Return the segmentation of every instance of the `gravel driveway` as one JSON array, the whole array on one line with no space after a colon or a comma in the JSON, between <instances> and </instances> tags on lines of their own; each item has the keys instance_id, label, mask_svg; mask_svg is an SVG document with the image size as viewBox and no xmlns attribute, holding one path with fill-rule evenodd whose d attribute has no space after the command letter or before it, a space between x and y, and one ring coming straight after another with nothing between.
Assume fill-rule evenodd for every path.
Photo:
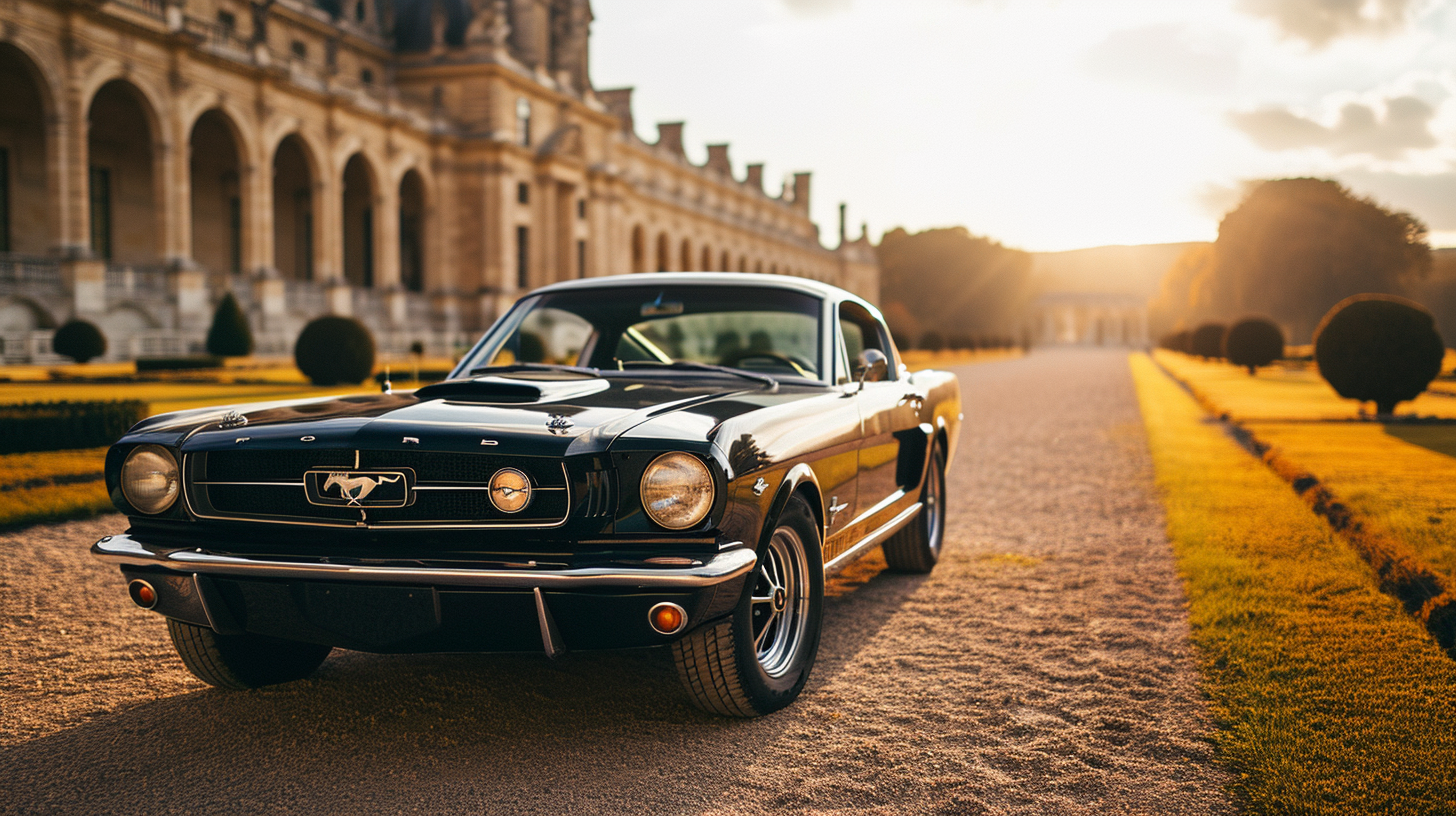
<instances>
[{"instance_id":1,"label":"gravel driveway","mask_svg":"<svg viewBox=\"0 0 1456 816\"><path fill-rule=\"evenodd\" d=\"M338 651L311 680L245 693L216 692L191 679L172 656L161 619L131 607L118 574L84 554L92 541L123 523L119 517L39 527L0 537L5 560L0 610L0 812L99 812L880 813L1231 813L1227 774L1213 764L1208 723L1190 659L1183 595L1173 570L1126 357L1118 352L1052 351L960 369L967 423L951 476L946 557L928 578L883 574L877 556L833 582L818 665L803 697L788 710L753 722L705 716L685 704L666 653L573 654L553 663L536 656L382 656Z\"/></svg>"}]
</instances>

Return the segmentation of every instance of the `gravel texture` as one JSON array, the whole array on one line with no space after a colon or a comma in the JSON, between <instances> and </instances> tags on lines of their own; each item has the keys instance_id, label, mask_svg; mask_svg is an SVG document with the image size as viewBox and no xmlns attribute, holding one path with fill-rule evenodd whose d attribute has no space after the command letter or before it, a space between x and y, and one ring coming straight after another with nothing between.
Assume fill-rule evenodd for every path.
<instances>
[{"instance_id":1,"label":"gravel texture","mask_svg":"<svg viewBox=\"0 0 1456 816\"><path fill-rule=\"evenodd\" d=\"M818 665L803 697L786 711L751 722L705 716L686 704L665 652L573 654L553 663L537 656L383 656L337 651L313 679L252 692L220 692L191 679L172 655L161 619L130 606L118 572L91 561L86 547L124 522L118 517L38 527L0 536L8 562L1 579L0 812L102 812L879 813L1221 813L1234 811L1227 774L1213 763L1209 724L1190 657L1183 593L1174 572L1125 354L1061 350L960 369L967 422L949 481L949 524L945 558L930 576L891 576L875 556L833 582Z\"/></svg>"}]
</instances>

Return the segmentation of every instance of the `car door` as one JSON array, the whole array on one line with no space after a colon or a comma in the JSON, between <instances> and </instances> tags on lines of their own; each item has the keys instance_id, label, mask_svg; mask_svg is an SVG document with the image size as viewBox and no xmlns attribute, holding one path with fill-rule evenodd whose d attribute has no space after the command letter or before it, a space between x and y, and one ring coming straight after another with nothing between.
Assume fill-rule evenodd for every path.
<instances>
[{"instance_id":1,"label":"car door","mask_svg":"<svg viewBox=\"0 0 1456 816\"><path fill-rule=\"evenodd\" d=\"M922 398L894 362L894 353L882 324L866 309L853 301L840 304L839 322L847 353L853 362L864 349L875 349L886 355L888 362L885 378L877 381L867 381L854 390L862 425L858 470L858 503L856 522L858 536L867 535L892 519L914 501L913 487L918 484L918 468L912 475L902 465L902 458L913 459L924 452L901 447L924 442L918 431ZM859 371L852 374L858 380Z\"/></svg>"}]
</instances>

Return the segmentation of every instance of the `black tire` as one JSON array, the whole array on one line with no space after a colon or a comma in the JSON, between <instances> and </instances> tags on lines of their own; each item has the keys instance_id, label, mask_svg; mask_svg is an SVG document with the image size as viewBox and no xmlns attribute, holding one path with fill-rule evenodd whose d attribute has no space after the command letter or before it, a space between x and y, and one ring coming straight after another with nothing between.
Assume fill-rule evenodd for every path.
<instances>
[{"instance_id":1,"label":"black tire","mask_svg":"<svg viewBox=\"0 0 1456 816\"><path fill-rule=\"evenodd\" d=\"M696 707L725 716L756 717L781 709L796 700L808 678L816 656L819 641L824 589L822 558L818 529L810 508L800 496L791 498L759 553L759 561L746 583L739 603L729 618L690 633L673 644L672 650L679 677Z\"/></svg>"},{"instance_id":2,"label":"black tire","mask_svg":"<svg viewBox=\"0 0 1456 816\"><path fill-rule=\"evenodd\" d=\"M290 641L249 634L237 635L221 635L208 628L168 619L168 630L175 648L183 663L194 676L211 685L222 688L241 690L302 679L312 674L323 662L332 650L329 646Z\"/></svg>"},{"instance_id":3,"label":"black tire","mask_svg":"<svg viewBox=\"0 0 1456 816\"><path fill-rule=\"evenodd\" d=\"M933 442L930 461L921 496L923 508L916 518L885 542L881 547L889 568L896 572L928 574L937 563L942 549L945 523L945 455L941 446Z\"/></svg>"}]
</instances>

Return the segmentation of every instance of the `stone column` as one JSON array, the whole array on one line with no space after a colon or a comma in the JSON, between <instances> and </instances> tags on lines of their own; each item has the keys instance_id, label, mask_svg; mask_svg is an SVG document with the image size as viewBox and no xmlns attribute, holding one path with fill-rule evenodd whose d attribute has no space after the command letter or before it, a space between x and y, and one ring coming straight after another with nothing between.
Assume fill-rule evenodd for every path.
<instances>
[{"instance_id":1,"label":"stone column","mask_svg":"<svg viewBox=\"0 0 1456 816\"><path fill-rule=\"evenodd\" d=\"M398 187L385 183L381 192L373 201L374 233L374 286L385 291L399 288L400 282L399 205Z\"/></svg>"},{"instance_id":2,"label":"stone column","mask_svg":"<svg viewBox=\"0 0 1456 816\"><path fill-rule=\"evenodd\" d=\"M58 240L69 256L89 256L91 249L90 243L88 149L88 118L80 88L73 84L68 89L66 104L67 114L65 120L57 123L60 149L56 155L59 164L54 175L58 180L56 188L59 200L60 222L63 230Z\"/></svg>"},{"instance_id":3,"label":"stone column","mask_svg":"<svg viewBox=\"0 0 1456 816\"><path fill-rule=\"evenodd\" d=\"M205 273L193 263L176 263L169 273L169 286L177 313L177 321L179 328L204 328L210 323L210 300Z\"/></svg>"},{"instance_id":4,"label":"stone column","mask_svg":"<svg viewBox=\"0 0 1456 816\"><path fill-rule=\"evenodd\" d=\"M64 261L62 265L62 273L63 283L72 296L72 307L77 316L98 316L106 312L106 264L103 260L75 258Z\"/></svg>"}]
</instances>

